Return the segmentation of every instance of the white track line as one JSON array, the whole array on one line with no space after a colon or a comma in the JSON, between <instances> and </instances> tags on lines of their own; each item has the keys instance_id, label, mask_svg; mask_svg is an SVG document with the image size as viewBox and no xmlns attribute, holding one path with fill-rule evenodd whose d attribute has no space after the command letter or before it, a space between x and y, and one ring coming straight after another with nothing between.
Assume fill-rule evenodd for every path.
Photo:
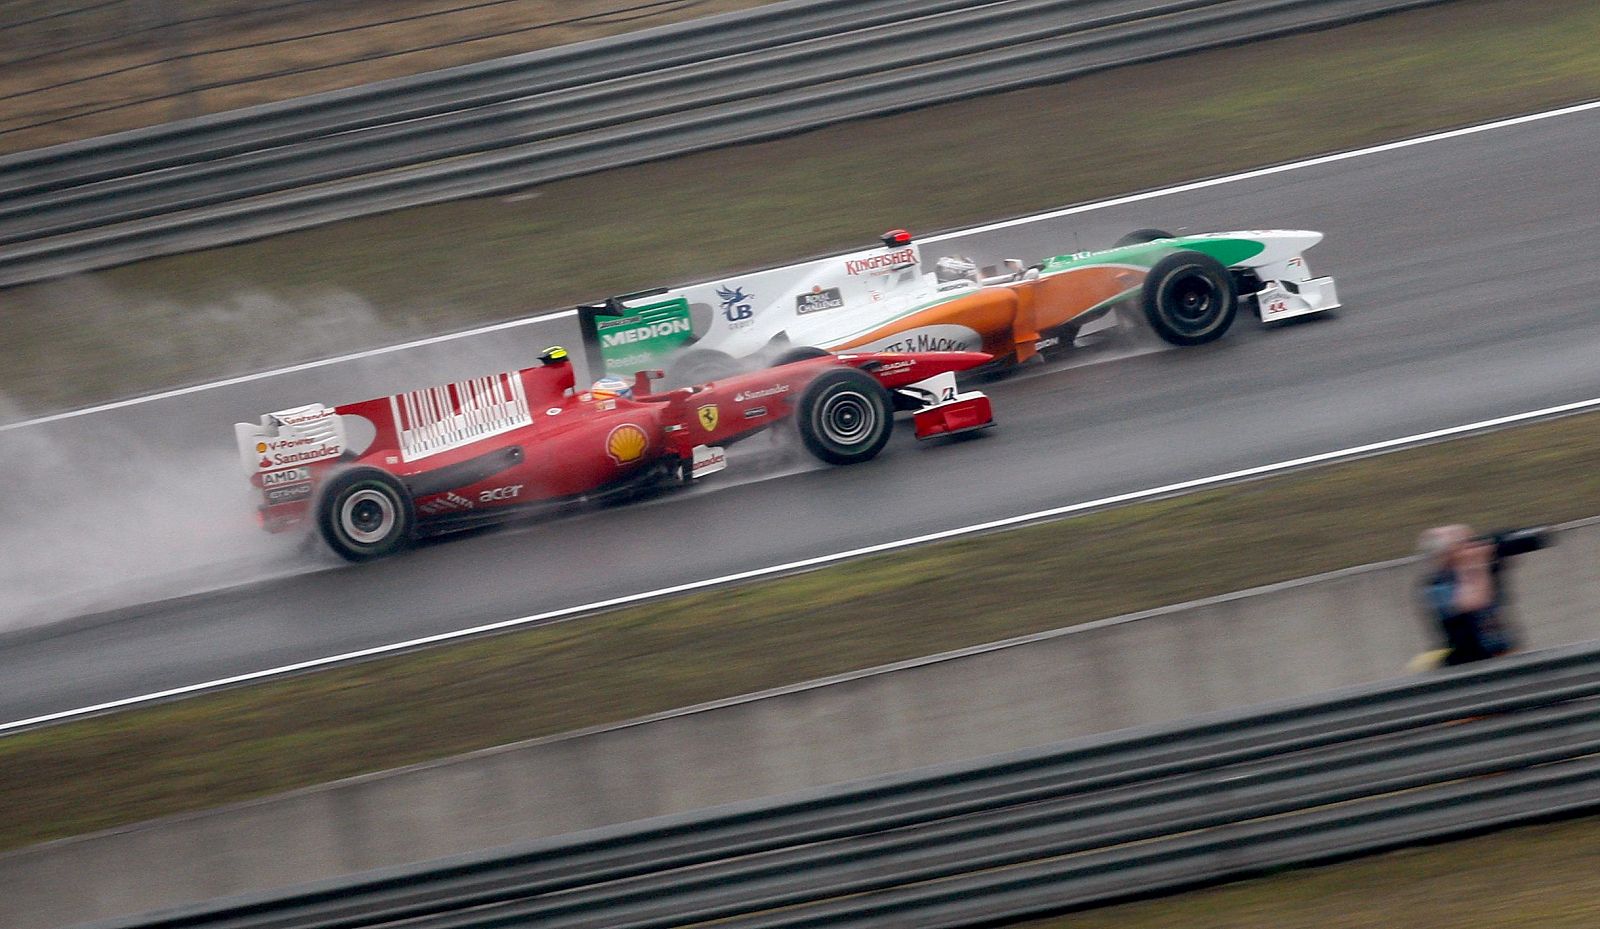
<instances>
[{"instance_id":1,"label":"white track line","mask_svg":"<svg viewBox=\"0 0 1600 929\"><path fill-rule=\"evenodd\" d=\"M1125 205L1162 197L1269 176L1481 133L1600 109L1600 100L1548 111L1500 120L1308 159L1096 202L1012 219L924 238L922 242L930 243L999 230L1046 220Z\"/></svg>"},{"instance_id":2,"label":"white track line","mask_svg":"<svg viewBox=\"0 0 1600 929\"><path fill-rule=\"evenodd\" d=\"M986 225L933 235L920 241L931 244L1066 216L1076 215L1323 165L1600 109L1600 100L1428 135L1159 189L1021 217ZM564 310L374 349L102 404L0 426L0 433L215 389L347 362L559 319L575 315L574 310Z\"/></svg>"},{"instance_id":3,"label":"white track line","mask_svg":"<svg viewBox=\"0 0 1600 929\"><path fill-rule=\"evenodd\" d=\"M521 626L532 626L672 595L798 571L943 540L1053 518L1255 478L1309 466L1360 457L1510 425L1600 408L1600 398L1585 400L1229 472L1032 512L909 538L663 588L326 657L0 724L0 734L254 681L371 658Z\"/></svg>"}]
</instances>

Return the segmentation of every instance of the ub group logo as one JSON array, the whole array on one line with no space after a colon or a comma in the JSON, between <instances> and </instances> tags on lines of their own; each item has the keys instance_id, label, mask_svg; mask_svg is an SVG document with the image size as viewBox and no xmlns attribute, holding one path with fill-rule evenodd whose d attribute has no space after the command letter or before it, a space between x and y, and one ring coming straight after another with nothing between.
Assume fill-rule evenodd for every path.
<instances>
[{"instance_id":1,"label":"ub group logo","mask_svg":"<svg viewBox=\"0 0 1600 929\"><path fill-rule=\"evenodd\" d=\"M718 297L721 301L720 311L726 320L731 324L747 323L753 315L752 297L744 293L742 287L719 287L716 291Z\"/></svg>"},{"instance_id":2,"label":"ub group logo","mask_svg":"<svg viewBox=\"0 0 1600 929\"><path fill-rule=\"evenodd\" d=\"M613 428L606 439L606 450L609 457L618 464L626 464L639 460L643 455L648 445L648 437L642 428L632 423L626 423Z\"/></svg>"}]
</instances>

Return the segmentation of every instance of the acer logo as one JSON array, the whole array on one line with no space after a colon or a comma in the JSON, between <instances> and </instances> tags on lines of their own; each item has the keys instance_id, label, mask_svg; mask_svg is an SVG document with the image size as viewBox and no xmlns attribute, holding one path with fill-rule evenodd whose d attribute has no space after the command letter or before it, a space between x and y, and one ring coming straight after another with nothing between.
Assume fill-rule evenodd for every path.
<instances>
[{"instance_id":1,"label":"acer logo","mask_svg":"<svg viewBox=\"0 0 1600 929\"><path fill-rule=\"evenodd\" d=\"M509 500L518 498L524 485L519 484L482 491L478 496L479 502L486 503Z\"/></svg>"}]
</instances>

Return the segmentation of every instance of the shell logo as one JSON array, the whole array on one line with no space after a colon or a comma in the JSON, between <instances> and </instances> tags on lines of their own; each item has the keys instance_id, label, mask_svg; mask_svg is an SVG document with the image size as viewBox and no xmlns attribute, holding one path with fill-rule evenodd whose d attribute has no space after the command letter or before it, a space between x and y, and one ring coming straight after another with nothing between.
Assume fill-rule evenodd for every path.
<instances>
[{"instance_id":1,"label":"shell logo","mask_svg":"<svg viewBox=\"0 0 1600 929\"><path fill-rule=\"evenodd\" d=\"M626 423L613 428L606 439L606 452L618 465L634 462L642 456L648 445L648 438L643 428L631 423Z\"/></svg>"},{"instance_id":2,"label":"shell logo","mask_svg":"<svg viewBox=\"0 0 1600 929\"><path fill-rule=\"evenodd\" d=\"M268 446L263 442L258 442L256 445L256 453L266 453Z\"/></svg>"}]
</instances>

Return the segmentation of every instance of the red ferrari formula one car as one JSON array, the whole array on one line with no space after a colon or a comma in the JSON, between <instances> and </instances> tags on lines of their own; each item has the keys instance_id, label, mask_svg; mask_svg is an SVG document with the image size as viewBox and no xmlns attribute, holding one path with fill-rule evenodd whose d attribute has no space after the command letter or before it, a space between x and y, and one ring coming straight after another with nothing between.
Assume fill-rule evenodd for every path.
<instances>
[{"instance_id":1,"label":"red ferrari formula one car","mask_svg":"<svg viewBox=\"0 0 1600 929\"><path fill-rule=\"evenodd\" d=\"M912 410L918 438L970 431L993 423L988 398L979 392L958 392L953 374L990 362L991 355L973 352L831 354L662 393L650 392L660 371L640 371L631 386L611 395L575 390L575 373L565 350L546 351L536 367L329 408L315 404L268 414L258 424L236 423L235 434L252 484L262 493L258 513L262 527L275 532L311 520L333 551L354 562L393 554L416 538L500 520L536 505L633 492L652 485L692 481L725 468L725 446L792 417L804 446L825 463L849 464L873 459L889 439L896 410Z\"/></svg>"}]
</instances>

